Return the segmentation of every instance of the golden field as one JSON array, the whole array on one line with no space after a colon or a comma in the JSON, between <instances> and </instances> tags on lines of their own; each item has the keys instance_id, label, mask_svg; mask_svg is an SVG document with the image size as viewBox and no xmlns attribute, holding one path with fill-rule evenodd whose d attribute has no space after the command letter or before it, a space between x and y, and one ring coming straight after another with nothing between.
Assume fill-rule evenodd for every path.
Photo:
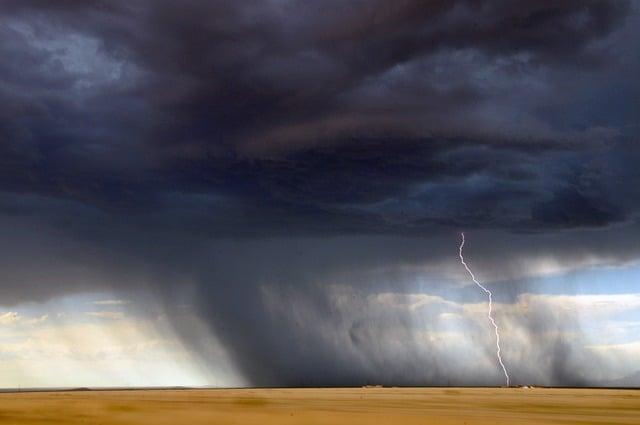
<instances>
[{"instance_id":1,"label":"golden field","mask_svg":"<svg viewBox=\"0 0 640 425\"><path fill-rule=\"evenodd\" d=\"M0 394L0 424L260 424L349 424L559 424L640 424L640 390L555 389L537 388L343 388L337 389L221 389L31 392Z\"/></svg>"}]
</instances>

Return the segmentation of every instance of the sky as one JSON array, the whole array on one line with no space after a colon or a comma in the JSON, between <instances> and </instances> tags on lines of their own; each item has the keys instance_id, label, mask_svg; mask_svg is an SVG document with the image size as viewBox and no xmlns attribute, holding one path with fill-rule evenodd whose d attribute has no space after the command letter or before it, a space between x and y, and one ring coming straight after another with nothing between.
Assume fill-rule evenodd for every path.
<instances>
[{"instance_id":1,"label":"sky","mask_svg":"<svg viewBox=\"0 0 640 425\"><path fill-rule=\"evenodd\" d=\"M503 385L485 293L473 283L457 257L461 231L465 233L464 257L480 282L493 292L493 314L501 333L502 355L513 385L640 385L640 82L640 3L636 1L510 1L326 0L310 3L297 0L199 1L4 0L0 8L0 387L134 386Z\"/></svg>"}]
</instances>

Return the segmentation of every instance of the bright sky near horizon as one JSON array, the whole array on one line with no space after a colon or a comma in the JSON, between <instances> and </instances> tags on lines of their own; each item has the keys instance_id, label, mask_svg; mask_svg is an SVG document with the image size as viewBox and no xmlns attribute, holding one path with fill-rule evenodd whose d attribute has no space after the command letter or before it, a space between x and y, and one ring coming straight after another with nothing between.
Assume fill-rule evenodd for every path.
<instances>
[{"instance_id":1,"label":"bright sky near horizon","mask_svg":"<svg viewBox=\"0 0 640 425\"><path fill-rule=\"evenodd\" d=\"M247 382L221 344L202 327L200 338L207 339L216 358L205 362L179 339L160 307L138 306L134 300L112 297L124 294L88 293L55 298L43 303L28 303L0 311L0 387L161 386L244 386ZM496 317L502 330L505 361L523 381L529 372L518 369L529 368L527 354L519 352L521 327L516 315L527 317L536 311L545 312L549 308L576 322L562 329L543 329L545 333L557 334L572 345L576 357L595 353L603 363L592 377L604 384L615 385L615 380L632 375L640 370L640 292L632 292L640 276L640 265L620 267L597 267L552 274L536 278L526 293L519 294L512 301L500 296L501 284L494 284ZM416 323L412 328L413 338L437 341L438 351L428 354L441 359L455 359L469 369L484 368L492 380L491 329L479 325L480 332L487 331L486 343L477 335L469 335L469 321L483 322L486 307L482 299L457 301L422 292L406 293L385 292L367 295L367 315L383 314L391 310L405 310ZM193 326L203 326L189 305L181 309ZM571 284L577 282L594 282L585 293ZM424 321L426 312L438 311L436 321ZM579 339L571 333L578 327L581 331ZM474 291L472 286L463 286L464 291ZM347 294L337 292L336 301Z\"/></svg>"}]
</instances>

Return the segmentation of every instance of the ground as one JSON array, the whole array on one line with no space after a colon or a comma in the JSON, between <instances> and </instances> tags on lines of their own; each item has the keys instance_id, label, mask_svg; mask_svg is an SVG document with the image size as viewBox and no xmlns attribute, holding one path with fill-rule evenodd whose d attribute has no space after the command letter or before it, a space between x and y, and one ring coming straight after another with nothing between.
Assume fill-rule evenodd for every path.
<instances>
[{"instance_id":1,"label":"ground","mask_svg":"<svg viewBox=\"0 0 640 425\"><path fill-rule=\"evenodd\" d=\"M346 424L350 425L367 424L562 424L640 424L640 390L630 390L488 388L354 388L350 389L230 389L30 392L0 394L0 424L187 424L191 425L204 424Z\"/></svg>"}]
</instances>

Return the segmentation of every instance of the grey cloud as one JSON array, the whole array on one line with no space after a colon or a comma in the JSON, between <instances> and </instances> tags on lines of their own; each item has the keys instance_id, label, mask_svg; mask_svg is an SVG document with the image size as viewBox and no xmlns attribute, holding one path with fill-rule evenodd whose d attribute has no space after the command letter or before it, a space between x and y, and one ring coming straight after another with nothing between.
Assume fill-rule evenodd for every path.
<instances>
[{"instance_id":1,"label":"grey cloud","mask_svg":"<svg viewBox=\"0 0 640 425\"><path fill-rule=\"evenodd\" d=\"M197 309L232 352L249 382L264 384L353 384L384 377L385 382L444 383L454 372L429 361L421 341L416 341L406 315L370 317L359 299L398 282L398 292L409 292L421 267L438 267L455 252L458 230L474 231L475 260L495 285L520 279L526 259L553 256L571 268L595 257L603 263L624 264L639 257L635 241L638 233L637 112L639 63L629 52L638 44L636 2L570 1L550 4L531 1L478 3L467 1L262 2L192 1L9 1L0 6L0 198L2 303L13 304L101 288L149 291L170 309L176 294L194 290ZM277 296L291 295L306 318L302 321L270 311L262 290L270 286ZM557 361L556 383L578 383L573 354L554 356L542 349L540 359ZM348 279L355 295L345 301L363 316L349 316L326 289L340 276ZM435 273L428 289L451 295L454 280ZM403 354L375 342L393 333L408 344ZM198 347L197 338L177 322L184 339ZM546 342L558 352L572 349L561 340ZM474 375L472 383L493 382L488 375ZM326 338L351 344L345 352Z\"/></svg>"}]
</instances>

